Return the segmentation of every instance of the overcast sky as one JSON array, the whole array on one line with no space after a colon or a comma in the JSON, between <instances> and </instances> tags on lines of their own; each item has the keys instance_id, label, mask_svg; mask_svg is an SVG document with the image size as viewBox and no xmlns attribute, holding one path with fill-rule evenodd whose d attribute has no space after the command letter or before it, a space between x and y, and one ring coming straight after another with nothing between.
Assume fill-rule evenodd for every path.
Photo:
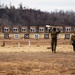
<instances>
[{"instance_id":1,"label":"overcast sky","mask_svg":"<svg viewBox=\"0 0 75 75\"><path fill-rule=\"evenodd\" d=\"M24 6L29 8L40 9L42 11L48 11L49 12L54 11L58 10L57 11L61 10L68 11L66 10L72 11L70 10L75 11L75 0L0 0L0 4L4 4L3 3L8 5L9 7L10 2L12 6L13 4L15 7L19 7L19 4L22 3L23 5Z\"/></svg>"}]
</instances>

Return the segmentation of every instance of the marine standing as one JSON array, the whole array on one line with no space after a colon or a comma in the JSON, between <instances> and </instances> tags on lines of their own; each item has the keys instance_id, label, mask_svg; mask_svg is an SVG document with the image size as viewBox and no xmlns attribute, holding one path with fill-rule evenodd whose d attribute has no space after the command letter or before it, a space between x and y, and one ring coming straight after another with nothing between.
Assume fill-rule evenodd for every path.
<instances>
[{"instance_id":1,"label":"marine standing","mask_svg":"<svg viewBox=\"0 0 75 75\"><path fill-rule=\"evenodd\" d=\"M57 36L60 32L60 30L56 31L56 28L53 28L51 32L51 44L52 52L55 53L56 53L57 40Z\"/></svg>"}]
</instances>

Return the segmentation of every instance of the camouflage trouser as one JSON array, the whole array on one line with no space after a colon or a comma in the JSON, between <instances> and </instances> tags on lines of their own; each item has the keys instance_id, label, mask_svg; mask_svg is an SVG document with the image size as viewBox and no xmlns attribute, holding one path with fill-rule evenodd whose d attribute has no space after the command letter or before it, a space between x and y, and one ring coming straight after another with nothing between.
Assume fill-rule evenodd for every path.
<instances>
[{"instance_id":1,"label":"camouflage trouser","mask_svg":"<svg viewBox=\"0 0 75 75\"><path fill-rule=\"evenodd\" d=\"M57 40L52 40L51 43L52 52L56 52Z\"/></svg>"}]
</instances>

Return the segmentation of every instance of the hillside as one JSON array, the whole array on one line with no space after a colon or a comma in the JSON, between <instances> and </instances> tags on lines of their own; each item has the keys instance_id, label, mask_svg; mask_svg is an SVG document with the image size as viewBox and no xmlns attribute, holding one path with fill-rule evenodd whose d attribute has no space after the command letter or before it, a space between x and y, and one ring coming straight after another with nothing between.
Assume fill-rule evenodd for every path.
<instances>
[{"instance_id":1,"label":"hillside","mask_svg":"<svg viewBox=\"0 0 75 75\"><path fill-rule=\"evenodd\" d=\"M61 25L65 26L66 25L71 26L75 26L75 12L71 11L67 11L65 12L62 10L61 10L57 12L58 11L52 12L44 12L40 10L33 9L29 8L30 9L20 6L20 8L16 8L13 6L9 7L11 8L6 7L4 8L0 8L0 26L7 26L7 25L11 27L16 25L17 26L26 26L24 25L28 26L32 26L33 25L38 27L39 25L44 26L47 24L52 25Z\"/></svg>"}]
</instances>

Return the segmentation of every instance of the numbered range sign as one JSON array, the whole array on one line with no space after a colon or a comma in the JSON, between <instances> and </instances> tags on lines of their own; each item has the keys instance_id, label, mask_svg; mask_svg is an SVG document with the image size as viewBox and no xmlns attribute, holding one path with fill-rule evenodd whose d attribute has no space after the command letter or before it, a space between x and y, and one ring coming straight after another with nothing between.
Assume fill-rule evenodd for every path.
<instances>
[{"instance_id":1,"label":"numbered range sign","mask_svg":"<svg viewBox=\"0 0 75 75\"><path fill-rule=\"evenodd\" d=\"M29 34L24 34L24 39L29 39Z\"/></svg>"},{"instance_id":2,"label":"numbered range sign","mask_svg":"<svg viewBox=\"0 0 75 75\"><path fill-rule=\"evenodd\" d=\"M39 39L39 34L34 34L34 38L37 39Z\"/></svg>"},{"instance_id":3,"label":"numbered range sign","mask_svg":"<svg viewBox=\"0 0 75 75\"><path fill-rule=\"evenodd\" d=\"M9 34L4 34L4 39L9 39Z\"/></svg>"},{"instance_id":4,"label":"numbered range sign","mask_svg":"<svg viewBox=\"0 0 75 75\"><path fill-rule=\"evenodd\" d=\"M20 35L18 34L14 34L14 39L19 39L20 37Z\"/></svg>"},{"instance_id":5,"label":"numbered range sign","mask_svg":"<svg viewBox=\"0 0 75 75\"><path fill-rule=\"evenodd\" d=\"M65 34L65 39L70 39L70 34Z\"/></svg>"},{"instance_id":6,"label":"numbered range sign","mask_svg":"<svg viewBox=\"0 0 75 75\"><path fill-rule=\"evenodd\" d=\"M49 34L44 34L44 39L49 39Z\"/></svg>"}]
</instances>

